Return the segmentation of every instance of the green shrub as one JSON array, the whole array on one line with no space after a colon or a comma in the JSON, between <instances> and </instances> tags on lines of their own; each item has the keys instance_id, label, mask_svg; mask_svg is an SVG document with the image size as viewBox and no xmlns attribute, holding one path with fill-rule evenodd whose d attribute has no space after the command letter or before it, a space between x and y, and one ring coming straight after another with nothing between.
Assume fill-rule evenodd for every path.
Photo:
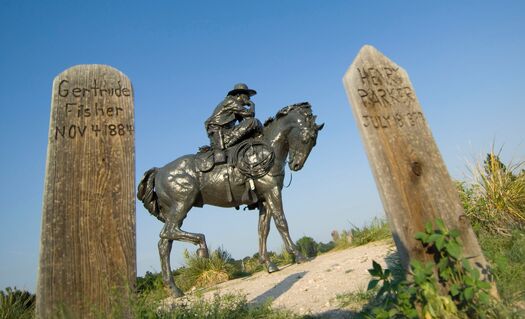
<instances>
[{"instance_id":1,"label":"green shrub","mask_svg":"<svg viewBox=\"0 0 525 319\"><path fill-rule=\"evenodd\" d=\"M297 246L300 252L306 257L313 257L317 256L318 252L318 244L313 238L306 236L301 237L296 243Z\"/></svg>"},{"instance_id":2,"label":"green shrub","mask_svg":"<svg viewBox=\"0 0 525 319\"><path fill-rule=\"evenodd\" d=\"M232 278L233 274L236 270L232 263L231 255L223 249L219 248L211 253L210 258L201 258L196 253L190 254L187 249L184 251L184 255L186 266L177 270L177 273L175 277L175 282L184 292L194 287L199 288L209 287L216 284L224 282Z\"/></svg>"},{"instance_id":3,"label":"green shrub","mask_svg":"<svg viewBox=\"0 0 525 319\"><path fill-rule=\"evenodd\" d=\"M486 155L483 162L476 163L471 170L473 177L470 183L457 182L457 186L463 207L471 222L484 254L491 266L503 304L510 306L517 303L525 304L525 290L522 285L525 280L525 231L525 179L524 162L503 164L498 154L492 151Z\"/></svg>"},{"instance_id":4,"label":"green shrub","mask_svg":"<svg viewBox=\"0 0 525 319\"><path fill-rule=\"evenodd\" d=\"M378 218L374 218L370 223L361 228L354 228L351 230L352 238L352 246L357 246L364 245L371 242L389 238L393 237L392 236L390 229L386 220Z\"/></svg>"},{"instance_id":5,"label":"green shrub","mask_svg":"<svg viewBox=\"0 0 525 319\"><path fill-rule=\"evenodd\" d=\"M160 273L153 273L149 271L147 271L144 276L145 277L137 277L136 286L136 292L140 294L142 294L162 288L163 285L162 276Z\"/></svg>"},{"instance_id":6,"label":"green shrub","mask_svg":"<svg viewBox=\"0 0 525 319\"><path fill-rule=\"evenodd\" d=\"M198 297L185 303L181 303L174 307L168 311L159 311L158 304L150 304L142 302L137 304L134 314L136 318L155 319L180 319L193 318L236 319L266 318L275 319L301 318L290 311L279 309L271 309L271 299L262 304L254 305L248 304L245 296L229 294L221 295L217 294L211 299L205 299L202 297Z\"/></svg>"},{"instance_id":7,"label":"green shrub","mask_svg":"<svg viewBox=\"0 0 525 319\"><path fill-rule=\"evenodd\" d=\"M473 223L476 230L482 228L486 231L509 235L509 229L518 227L525 228L525 175L524 170L525 162L511 163L507 165L503 164L499 157L499 153L496 154L492 151L486 155L484 162L475 164L471 170L473 177L471 183L457 183L460 196L466 213Z\"/></svg>"},{"instance_id":8,"label":"green shrub","mask_svg":"<svg viewBox=\"0 0 525 319\"><path fill-rule=\"evenodd\" d=\"M277 265L280 266L291 264L294 262L294 255L288 252L285 248L286 247L282 247L281 252L278 254L272 253L274 252L269 252L270 259ZM265 269L263 266L261 270Z\"/></svg>"},{"instance_id":9,"label":"green shrub","mask_svg":"<svg viewBox=\"0 0 525 319\"><path fill-rule=\"evenodd\" d=\"M15 286L15 288L8 287L4 290L0 291L0 319L19 319L32 318L34 317L35 303L35 295L30 293L26 291L18 290Z\"/></svg>"},{"instance_id":10,"label":"green shrub","mask_svg":"<svg viewBox=\"0 0 525 319\"><path fill-rule=\"evenodd\" d=\"M320 242L318 245L318 251L320 254L325 253L329 251L330 251L335 248L335 243L332 241L331 241L327 243Z\"/></svg>"},{"instance_id":11,"label":"green shrub","mask_svg":"<svg viewBox=\"0 0 525 319\"><path fill-rule=\"evenodd\" d=\"M331 234L333 239L334 245L334 250L340 250L345 249L350 247L352 242L352 238L351 231L343 230L340 232L336 230L333 230Z\"/></svg>"},{"instance_id":12,"label":"green shrub","mask_svg":"<svg viewBox=\"0 0 525 319\"><path fill-rule=\"evenodd\" d=\"M495 278L502 302L508 305L512 305L520 302L525 305L525 289L524 285L525 281L525 231L521 229L512 229L510 236L504 236L483 230L478 233L479 242L484 254L491 266L491 271Z\"/></svg>"},{"instance_id":13,"label":"green shrub","mask_svg":"<svg viewBox=\"0 0 525 319\"><path fill-rule=\"evenodd\" d=\"M435 262L423 264L416 260L411 262L411 279L398 282L393 281L390 269L383 270L381 266L374 261L373 266L369 271L374 278L370 282L368 288L372 289L382 283L376 298L383 303L364 314L372 318L485 318L490 317L499 318L501 312L496 309L489 293L490 284L482 280L478 269L471 266L467 259L461 256L461 244L459 240L459 232L455 230L449 231L439 218L436 222L436 229L428 222L425 227L425 232L420 232L415 235L428 252L433 254Z\"/></svg>"},{"instance_id":14,"label":"green shrub","mask_svg":"<svg viewBox=\"0 0 525 319\"><path fill-rule=\"evenodd\" d=\"M359 310L373 298L378 291L372 290L360 290L354 292L342 294L338 294L335 299L337 305L341 308L355 310Z\"/></svg>"},{"instance_id":15,"label":"green shrub","mask_svg":"<svg viewBox=\"0 0 525 319\"><path fill-rule=\"evenodd\" d=\"M260 263L259 258L259 254L257 253L250 257L245 257L242 261L242 267L241 267L243 271L249 274L252 274L256 272L262 271L265 267Z\"/></svg>"},{"instance_id":16,"label":"green shrub","mask_svg":"<svg viewBox=\"0 0 525 319\"><path fill-rule=\"evenodd\" d=\"M379 240L391 238L392 235L387 222L385 219L375 218L369 223L361 228L354 226L350 231L344 230L339 233L338 231L333 231L332 236L336 251L337 250L363 245Z\"/></svg>"}]
</instances>

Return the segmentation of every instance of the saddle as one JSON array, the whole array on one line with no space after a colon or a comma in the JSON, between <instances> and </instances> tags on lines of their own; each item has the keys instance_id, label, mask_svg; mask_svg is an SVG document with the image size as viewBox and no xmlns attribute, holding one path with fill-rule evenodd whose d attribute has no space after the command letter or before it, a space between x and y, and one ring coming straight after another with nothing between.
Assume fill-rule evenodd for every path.
<instances>
[{"instance_id":1,"label":"saddle","mask_svg":"<svg viewBox=\"0 0 525 319\"><path fill-rule=\"evenodd\" d=\"M226 164L235 169L229 170L228 177L228 188L229 200L232 201L230 184L239 185L246 184L246 190L243 196L243 202L257 203L258 199L254 192L255 188L253 179L259 178L267 174L273 165L275 155L272 148L263 140L256 138L250 138L223 150L216 150L208 146L200 147L195 160L197 169L203 173L209 172L217 165L224 165Z\"/></svg>"},{"instance_id":2,"label":"saddle","mask_svg":"<svg viewBox=\"0 0 525 319\"><path fill-rule=\"evenodd\" d=\"M196 155L196 165L198 170L204 173L210 171L217 165L226 163L238 169L245 177L258 178L266 175L273 164L274 154L273 150L265 141L258 139L250 138L232 146L224 150L219 150L213 149L209 146L203 146L199 148L199 151Z\"/></svg>"}]
</instances>

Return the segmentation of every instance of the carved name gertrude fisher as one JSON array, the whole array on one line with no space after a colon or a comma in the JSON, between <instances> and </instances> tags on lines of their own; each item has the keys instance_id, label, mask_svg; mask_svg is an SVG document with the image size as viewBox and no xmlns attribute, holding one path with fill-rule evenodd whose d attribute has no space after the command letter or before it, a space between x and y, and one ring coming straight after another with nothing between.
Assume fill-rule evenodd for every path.
<instances>
[{"instance_id":1,"label":"carved name gertrude fisher","mask_svg":"<svg viewBox=\"0 0 525 319\"><path fill-rule=\"evenodd\" d=\"M73 84L68 79L62 79L58 85L56 94L61 98L60 106L58 111L64 113L66 117L64 122L55 126L55 132L54 136L55 140L62 138L68 138L70 139L81 138L89 134L109 136L122 136L128 134L133 134L134 130L133 124L123 119L124 109L115 102L106 104L108 99L115 101L121 98L128 99L132 97L132 92L131 88L123 86L120 80L113 83L103 80L93 79L91 83L87 86L80 86ZM101 123L98 118L104 118L104 117L112 120ZM75 121L81 119L86 121Z\"/></svg>"}]
</instances>

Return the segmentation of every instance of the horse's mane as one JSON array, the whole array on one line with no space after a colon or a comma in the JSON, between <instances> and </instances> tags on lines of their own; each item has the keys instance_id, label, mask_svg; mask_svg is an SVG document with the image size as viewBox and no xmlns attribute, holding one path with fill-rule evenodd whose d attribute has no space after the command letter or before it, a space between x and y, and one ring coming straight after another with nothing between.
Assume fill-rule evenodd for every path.
<instances>
[{"instance_id":1,"label":"horse's mane","mask_svg":"<svg viewBox=\"0 0 525 319\"><path fill-rule=\"evenodd\" d=\"M303 111L305 115L310 114L311 114L311 106L309 102L300 102L302 103L297 103L290 105L287 106L278 111L274 117L269 117L264 123L264 127L266 127L273 122L278 119L285 116L286 115L290 112L297 109L297 110L301 110Z\"/></svg>"}]
</instances>

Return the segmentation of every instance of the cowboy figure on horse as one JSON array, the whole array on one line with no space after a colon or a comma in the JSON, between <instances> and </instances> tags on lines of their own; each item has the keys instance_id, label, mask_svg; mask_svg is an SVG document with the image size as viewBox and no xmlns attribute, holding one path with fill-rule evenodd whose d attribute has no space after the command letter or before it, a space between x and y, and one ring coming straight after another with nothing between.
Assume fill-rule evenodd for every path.
<instances>
[{"instance_id":1,"label":"cowboy figure on horse","mask_svg":"<svg viewBox=\"0 0 525 319\"><path fill-rule=\"evenodd\" d=\"M170 255L174 241L183 241L192 243L198 246L197 255L203 257L210 256L204 234L190 232L180 228L192 207L202 207L207 204L222 207L238 207L242 205L251 205L259 210L259 261L265 265L268 273L280 270L271 260L267 248L267 241L271 220L273 220L282 238L286 251L294 257L296 263L307 261L290 236L288 225L284 212L282 194L285 166L294 171L301 170L317 140L318 132L324 127L315 123L316 118L308 101L287 106L278 111L275 116L268 119L263 127L254 117L254 105L248 98L256 93L244 84L237 84L205 123L212 142L213 151L200 151L196 154L190 154L182 156L160 168L154 167L145 172L138 186L137 196L150 213L165 224L161 232L158 246L161 263L163 281L175 297L184 295L175 283L170 264ZM229 151L231 155L226 165L215 165L217 152L225 154L227 146L232 146ZM249 139L254 134L259 134L255 140ZM247 191L246 179L249 185ZM225 225L216 225L221 228Z\"/></svg>"},{"instance_id":2,"label":"cowboy figure on horse","mask_svg":"<svg viewBox=\"0 0 525 319\"><path fill-rule=\"evenodd\" d=\"M233 90L229 91L227 95L223 101L217 105L211 116L205 122L205 127L211 142L211 148L217 151L223 150L237 143L253 133L258 133L262 131L262 125L260 121L255 118L255 105L249 98L257 93L255 90L249 89L245 83L240 83L235 85ZM246 106L250 107L247 110ZM237 120L239 123L236 125Z\"/></svg>"}]
</instances>

